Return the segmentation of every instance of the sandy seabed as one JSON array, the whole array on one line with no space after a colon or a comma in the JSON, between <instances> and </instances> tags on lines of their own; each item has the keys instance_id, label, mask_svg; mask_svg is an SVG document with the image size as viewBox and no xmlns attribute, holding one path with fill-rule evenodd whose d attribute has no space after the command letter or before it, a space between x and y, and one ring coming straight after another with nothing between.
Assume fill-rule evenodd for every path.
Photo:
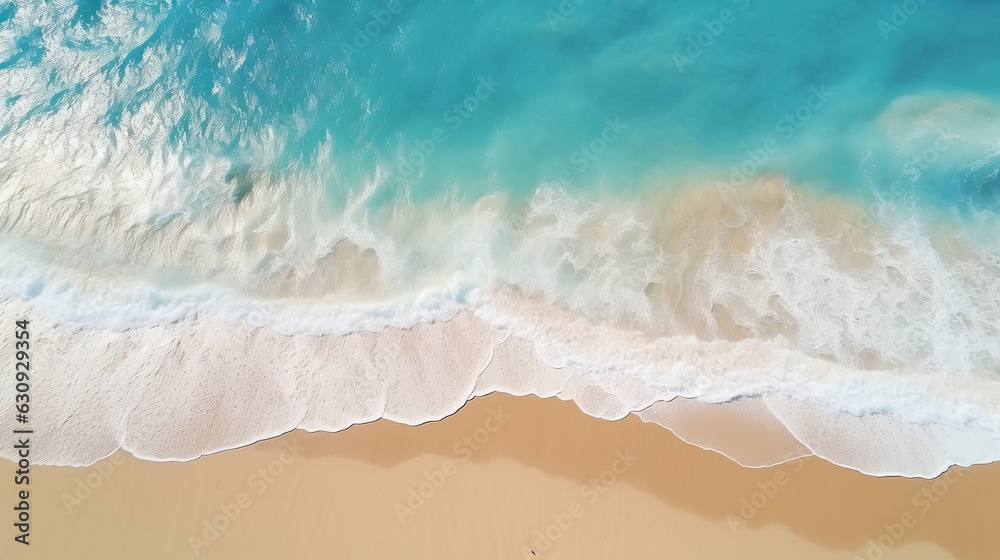
<instances>
[{"instance_id":1,"label":"sandy seabed","mask_svg":"<svg viewBox=\"0 0 1000 560\"><path fill-rule=\"evenodd\" d=\"M413 427L382 420L336 433L291 432L280 437L186 462L148 462L121 452L90 467L32 466L30 546L14 543L15 527L4 521L2 552L5 559L261 559L370 558L757 559L992 559L1000 548L1000 463L952 469L935 480L871 477L810 457L763 469L747 469L719 454L686 444L668 431L631 415L616 423L586 416L572 402L496 394L477 398L447 419ZM2 476L2 496L12 503L16 491L12 476ZM12 474L15 465L0 460L0 468Z\"/></svg>"}]
</instances>

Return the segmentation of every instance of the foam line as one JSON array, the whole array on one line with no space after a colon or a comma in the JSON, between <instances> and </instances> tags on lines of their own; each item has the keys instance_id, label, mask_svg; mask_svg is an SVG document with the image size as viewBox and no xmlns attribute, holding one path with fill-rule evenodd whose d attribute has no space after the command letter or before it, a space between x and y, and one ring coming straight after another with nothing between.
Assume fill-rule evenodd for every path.
<instances>
[{"instance_id":1,"label":"foam line","mask_svg":"<svg viewBox=\"0 0 1000 560\"><path fill-rule=\"evenodd\" d=\"M16 317L32 316L36 340L34 363L46 374L33 390L36 401L47 403L32 420L39 438L48 442L37 459L44 464L88 465L121 448L147 460L188 460L297 429L336 431L381 418L414 425L450 416L471 396L497 391L574 400L587 415L613 420L636 411L647 420L665 402L683 395L702 403L730 401L742 395L739 387L725 383L726 370L688 372L685 387L663 382L663 375L639 378L605 371L612 366L600 354L576 355L574 364L553 368L536 355L536 342L499 329L465 311L452 319L413 327L337 336L290 336L201 316L166 325L126 331L66 331L47 322L22 301L5 301L0 317L6 326ZM864 415L845 413L837 399L852 396L849 386L884 383L861 371L856 377L839 371L836 376L813 375L798 379L797 390L776 386L768 391L755 387L772 413L804 445L827 460L874 475L934 476L953 464L967 465L1000 459L1000 439L990 423L997 403L978 392L978 382L923 385L901 400L914 408ZM693 339L658 339L635 351L685 357L687 361L706 351L744 378L760 367L793 369L818 373L832 364L754 343L709 347ZM746 441L730 446L710 433L688 432L685 439L747 463ZM947 414L919 417L944 402L952 403ZM698 419L680 413L689 430L699 428ZM765 422L759 436L776 427ZM616 367L637 371L626 361ZM773 352L788 354L777 361Z\"/></svg>"}]
</instances>

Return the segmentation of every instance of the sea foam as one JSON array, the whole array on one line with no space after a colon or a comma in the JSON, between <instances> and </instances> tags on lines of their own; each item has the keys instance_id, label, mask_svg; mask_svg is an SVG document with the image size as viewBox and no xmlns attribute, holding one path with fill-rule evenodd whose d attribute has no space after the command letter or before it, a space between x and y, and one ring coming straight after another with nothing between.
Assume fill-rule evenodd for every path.
<instances>
[{"instance_id":1,"label":"sea foam","mask_svg":"<svg viewBox=\"0 0 1000 560\"><path fill-rule=\"evenodd\" d=\"M98 165L73 166L65 156L31 158L38 145L71 147L73 136L45 127L8 142L15 165L4 170L0 287L4 325L28 316L40 330L33 350L39 370L37 432L50 443L39 461L55 464L89 464L121 447L150 460L185 460L299 428L331 431L380 418L415 424L443 418L474 396L496 391L571 399L588 415L614 420L633 412L749 466L764 466L809 453L873 475L933 476L950 466L997 460L1000 291L996 254L991 247L913 214L883 215L876 225L848 200L818 197L777 177L762 177L755 185L729 192L702 185L651 193L643 203L585 197L557 185L542 185L522 208L498 195L471 205L411 205L379 217L347 210L294 221L308 197L318 196L309 175L263 180L237 206L209 196L200 212L185 211L192 201L157 197L178 187L187 172L177 156L147 162L127 144ZM722 409L752 402L761 448L692 426L678 398ZM350 285L322 283L323 278L361 269ZM203 181L220 193L227 180L205 168Z\"/></svg>"},{"instance_id":2,"label":"sea foam","mask_svg":"<svg viewBox=\"0 0 1000 560\"><path fill-rule=\"evenodd\" d=\"M259 182L239 205L209 196L196 213L185 198L165 198L189 172L176 156L147 162L128 144L109 159L76 167L58 149L50 159L31 157L39 145L71 147L75 140L52 124L10 141L4 175L0 286L5 326L27 316L40 328L34 351L43 378L34 395L47 404L36 417L38 434L51 443L39 461L56 464L89 464L121 447L151 460L190 459L295 429L334 430L381 418L413 424L444 418L473 396L497 391L572 399L588 415L615 420L633 412L750 466L764 466L807 452L873 475L933 476L950 466L997 460L1000 293L996 252L988 245L912 214L882 215L877 224L861 219L850 201L818 197L775 176L731 192L700 185L652 193L643 203L579 196L559 185L542 185L524 207L495 196L463 209L460 205L410 205L380 217L347 209L336 215L301 210L318 193L308 175ZM748 453L746 444L690 429L690 422L667 412L679 397L719 407L753 398L767 448ZM226 177L203 169L204 192L225 192ZM348 284L323 279L357 270Z\"/></svg>"},{"instance_id":3,"label":"sea foam","mask_svg":"<svg viewBox=\"0 0 1000 560\"><path fill-rule=\"evenodd\" d=\"M8 326L21 317L32 317L34 382L32 427L45 445L37 460L46 464L88 465L121 448L148 460L187 460L296 429L335 431L380 418L415 425L449 416L471 397L497 391L574 400L587 415L614 420L632 413L670 428L693 443L722 452L749 466L765 466L810 453L873 475L934 476L953 464L967 465L999 459L994 383L978 378L953 379L853 370L758 341L708 343L688 337L668 337L639 342L636 333L576 324L576 342L557 342L559 357L545 339L524 337L523 327L498 329L482 316L495 317L494 304L437 323L336 336L280 335L269 328L232 324L207 316L119 332L103 330L69 331L52 325L23 302L8 300L0 318ZM749 440L723 441L709 433L716 412L709 412L700 435L697 415L667 412L681 398L722 409L752 402L757 425L742 428Z\"/></svg>"}]
</instances>

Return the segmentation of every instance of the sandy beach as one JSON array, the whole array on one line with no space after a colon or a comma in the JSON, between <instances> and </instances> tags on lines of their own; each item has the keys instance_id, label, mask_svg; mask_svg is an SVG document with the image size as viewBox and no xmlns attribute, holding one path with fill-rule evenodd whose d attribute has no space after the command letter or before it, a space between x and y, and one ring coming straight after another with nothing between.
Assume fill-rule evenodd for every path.
<instances>
[{"instance_id":1,"label":"sandy beach","mask_svg":"<svg viewBox=\"0 0 1000 560\"><path fill-rule=\"evenodd\" d=\"M572 402L491 394L474 400L448 419L413 427L382 420L336 433L298 432L180 464L140 461L122 452L88 468L33 466L30 546L12 545L13 527L5 522L4 558L149 559L466 558L639 559L654 558L841 559L990 559L1000 545L996 524L1000 517L1000 464L952 470L935 480L869 477L810 457L767 469L747 469L720 455L685 443L666 430L631 416L615 423L582 414ZM13 478L4 476L2 494L13 500ZM14 466L5 460L0 466L11 473Z\"/></svg>"}]
</instances>

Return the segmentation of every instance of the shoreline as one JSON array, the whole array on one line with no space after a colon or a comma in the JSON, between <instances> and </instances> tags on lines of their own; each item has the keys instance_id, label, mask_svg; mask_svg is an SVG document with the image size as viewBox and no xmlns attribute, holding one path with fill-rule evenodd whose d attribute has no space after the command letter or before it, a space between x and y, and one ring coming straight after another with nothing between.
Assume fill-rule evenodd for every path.
<instances>
[{"instance_id":1,"label":"shoreline","mask_svg":"<svg viewBox=\"0 0 1000 560\"><path fill-rule=\"evenodd\" d=\"M614 422L590 417L566 401L494 394L475 398L446 419L411 427L382 419L335 433L295 431L244 447L181 463L143 462L122 451L87 468L36 466L38 479L32 483L33 544L29 558L58 557L73 550L78 558L129 558L144 550L147 558L270 558L265 544L296 559L334 553L335 557L396 557L410 550L410 557L524 557L521 545L542 549L543 558L660 558L665 547L688 551L691 558L731 557L742 550L752 558L865 558L864 547L899 527L904 528L881 558L974 559L1000 547L1000 536L990 529L996 514L990 497L1000 494L1000 463L953 469L933 480L892 477L872 477L810 457L773 467L744 468L722 455L686 443L670 432L632 416ZM227 526L215 539L206 527L205 520ZM545 547L544 531L561 535ZM239 510L235 519L218 519L234 507ZM209 545L193 551L191 536ZM570 529L550 529L560 519ZM13 484L3 482L5 496Z\"/></svg>"},{"instance_id":2,"label":"shoreline","mask_svg":"<svg viewBox=\"0 0 1000 560\"><path fill-rule=\"evenodd\" d=\"M32 365L47 373L32 386L33 413L31 427L50 445L37 450L36 464L90 465L122 448L146 460L186 460L248 445L294 430L333 432L382 419L414 426L453 415L471 398L496 393L569 399L586 415L611 421L634 415L674 431L685 441L717 451L741 464L754 467L779 464L801 446L831 462L873 475L935 476L951 465L981 464L997 458L992 424L965 426L955 411L976 412L988 423L996 406L990 379L943 379L856 370L760 340L699 340L690 336L639 337L632 331L587 322L569 313L508 295L490 318L484 311L461 313L449 321L334 337L292 336L203 316L176 323L121 332L66 330L47 321L29 301L0 301L0 329L14 325L16 319L31 317ZM893 403L911 403L888 416L868 415L872 395L883 395ZM708 419L724 417L726 424L710 429ZM694 429L683 428L701 407ZM2 449L0 457L13 458L9 449ZM838 400L826 402L823 395L836 395ZM745 436L726 435L735 428ZM600 339L600 346L580 342ZM87 433L86 440L67 435Z\"/></svg>"}]
</instances>

